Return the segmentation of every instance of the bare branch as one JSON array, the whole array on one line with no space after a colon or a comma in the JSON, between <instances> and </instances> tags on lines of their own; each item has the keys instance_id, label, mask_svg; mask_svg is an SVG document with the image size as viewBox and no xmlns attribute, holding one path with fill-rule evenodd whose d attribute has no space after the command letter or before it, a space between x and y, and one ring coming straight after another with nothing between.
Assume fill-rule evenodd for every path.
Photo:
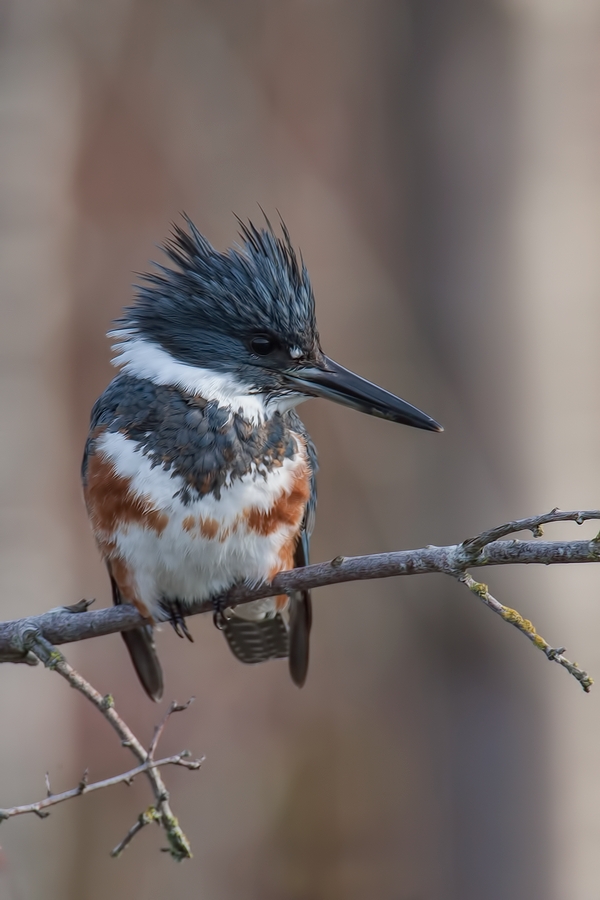
<instances>
[{"instance_id":1,"label":"bare branch","mask_svg":"<svg viewBox=\"0 0 600 900\"><path fill-rule=\"evenodd\" d=\"M233 607L262 598L344 582L397 576L435 573L448 575L469 584L466 575L469 568L500 565L593 563L600 561L600 536L584 541L525 541L500 539L526 529L540 537L544 524L572 521L580 524L589 520L600 520L600 510L562 511L555 509L548 513L507 523L458 544L440 547L433 546L351 558L339 556L330 561L280 573L271 582L252 587L238 585L219 598L191 603L186 614L191 615L212 611L216 605ZM0 662L31 660L30 635L42 635L53 644L62 644L132 629L145 622L135 608L128 604L88 612L89 601L81 601L72 607L62 607L37 616L0 623ZM592 683L588 675L544 642L534 631L538 644L550 659L554 659L573 674L587 691ZM526 627L519 627L515 619L513 623L533 640ZM502 616L507 622L511 619L508 613Z\"/></svg>"},{"instance_id":2,"label":"bare branch","mask_svg":"<svg viewBox=\"0 0 600 900\"><path fill-rule=\"evenodd\" d=\"M0 807L0 821L24 814L32 813L39 814L48 808L63 802L92 792L119 784L131 784L135 777L146 772L150 769L171 765L185 766L190 769L200 769L201 760L190 760L185 757L187 753L183 752L172 756L157 760L149 759L144 763L124 773L96 782L88 784L85 773L77 787L54 795L49 791L45 799L29 804L4 809Z\"/></svg>"},{"instance_id":3,"label":"bare branch","mask_svg":"<svg viewBox=\"0 0 600 900\"><path fill-rule=\"evenodd\" d=\"M73 669L60 652L39 632L30 631L27 637L27 650L35 653L45 666L59 673L70 685L81 693L100 711L120 737L122 745L130 750L141 764L134 774L144 773L150 782L155 800L151 819L163 827L166 833L171 855L178 861L191 857L191 847L169 805L169 794L158 770L158 765L116 711L113 698L109 695L103 696L77 672ZM42 817L49 815L44 809L54 797L49 797L25 811L31 811ZM199 768L200 761L193 762L184 760L185 753L172 758L170 764L184 765L188 768ZM172 704L165 718L159 727L158 737L171 713L188 707ZM86 782L85 776L79 786L70 796L77 796L92 789ZM125 781L132 773L110 779L103 785L98 782L98 787ZM157 739L152 739L152 752L156 747ZM11 816L0 816L0 821Z\"/></svg>"}]
</instances>

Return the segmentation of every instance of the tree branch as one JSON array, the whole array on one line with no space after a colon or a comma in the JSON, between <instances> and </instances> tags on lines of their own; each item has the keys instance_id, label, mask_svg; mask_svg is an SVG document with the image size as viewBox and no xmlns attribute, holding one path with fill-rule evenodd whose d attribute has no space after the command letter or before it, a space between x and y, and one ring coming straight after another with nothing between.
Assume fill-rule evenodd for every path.
<instances>
[{"instance_id":1,"label":"tree branch","mask_svg":"<svg viewBox=\"0 0 600 900\"><path fill-rule=\"evenodd\" d=\"M44 810L63 802L102 789L114 786L121 783L130 785L135 777L146 772L151 768L157 768L170 765L184 766L191 769L200 768L201 760L187 760L188 753L184 751L172 756L157 760L149 759L143 764L121 774L93 783L88 783L86 771L77 787L60 793L55 794L50 791L45 799L29 804L7 808L0 808L0 821L24 814L33 813L42 818L46 818L50 814Z\"/></svg>"},{"instance_id":2,"label":"tree branch","mask_svg":"<svg viewBox=\"0 0 600 900\"><path fill-rule=\"evenodd\" d=\"M589 520L600 520L600 510L562 511L555 509L546 514L510 522L454 545L407 550L351 558L337 557L330 561L280 573L271 582L252 587L238 585L216 600L199 601L189 604L188 616L212 611L216 604L232 607L261 598L343 582L408 575L439 573L450 576L464 583L492 609L524 633L552 660L557 662L573 674L587 692L592 682L588 675L566 659L538 635L532 625L513 610L503 606L490 595L486 586L474 581L468 574L467 569L498 565L590 563L600 561L600 535L586 541L526 541L501 539L527 529L537 538L543 535L543 525L558 522L575 522L579 524ZM125 605L87 612L88 600L71 607L62 607L37 616L0 623L0 662L31 662L29 635L41 635L53 644L62 644L132 629L141 625L144 620L133 606Z\"/></svg>"},{"instance_id":3,"label":"tree branch","mask_svg":"<svg viewBox=\"0 0 600 900\"><path fill-rule=\"evenodd\" d=\"M587 693L593 682L588 674L564 656L565 648L553 648L537 632L533 624L514 610L503 605L491 595L487 585L474 580L467 569L496 565L600 562L600 534L588 541L523 541L502 539L524 530L530 530L536 539L542 536L544 525L556 522L600 520L600 510L562 512L555 508L547 514L511 522L454 545L393 552L353 558L337 557L328 562L281 573L270 582L253 587L238 585L220 598L190 604L188 615L192 615L284 593L343 582L404 575L435 573L447 575L463 583L490 609L519 630L552 661L557 662L579 681ZM173 702L155 731L147 751L117 713L111 695L103 696L72 668L54 644L67 643L138 627L145 622L133 606L127 605L88 612L91 601L83 600L73 605L59 608L38 616L0 623L0 662L23 662L34 664L40 659L46 667L56 671L98 709L119 735L122 745L130 749L140 764L125 773L91 784L87 780L87 770L77 787L59 794L53 794L46 774L47 798L33 803L0 810L0 821L30 812L45 819L49 807L84 794L120 783L130 783L137 775L145 774L151 784L155 803L141 814L110 855L118 856L142 828L154 821L164 828L169 843L168 852L178 861L192 856L190 846L169 805L169 795L159 771L162 766L175 765L198 770L202 760L189 760L187 751L156 761L155 751L168 719L175 712L187 709L191 701L181 707Z\"/></svg>"},{"instance_id":4,"label":"tree branch","mask_svg":"<svg viewBox=\"0 0 600 900\"><path fill-rule=\"evenodd\" d=\"M189 843L169 805L169 794L158 769L162 765L180 765L190 769L199 769L202 760L188 760L185 752L156 762L153 757L158 741L171 714L187 709L192 701L182 706L172 702L155 733L148 752L115 709L113 697L109 695L103 696L77 672L73 669L60 652L40 632L30 631L27 640L27 652L33 652L48 668L57 672L74 688L84 695L103 715L120 737L122 745L130 750L140 763L138 767L119 776L88 786L86 773L78 787L59 795L52 795L47 781L48 796L45 800L25 806L0 811L0 821L21 814L32 812L43 818L50 814L44 811L47 807L90 791L121 782L129 782L138 774L144 773L150 782L155 800L155 804L138 818L138 823L113 851L111 855L118 855L130 841L143 825L153 821L162 826L167 836L170 855L178 861L192 856Z\"/></svg>"}]
</instances>

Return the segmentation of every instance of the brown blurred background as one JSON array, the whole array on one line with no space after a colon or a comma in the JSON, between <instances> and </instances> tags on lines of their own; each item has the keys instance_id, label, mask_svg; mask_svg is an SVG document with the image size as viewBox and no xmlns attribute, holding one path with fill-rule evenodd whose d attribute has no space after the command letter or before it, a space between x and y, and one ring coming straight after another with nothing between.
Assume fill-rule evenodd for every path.
<instances>
[{"instance_id":1,"label":"brown blurred background","mask_svg":"<svg viewBox=\"0 0 600 900\"><path fill-rule=\"evenodd\" d=\"M93 545L80 497L78 468L90 406L112 375L106 329L130 296L134 271L143 271L183 209L219 249L237 239L233 211L245 218L280 209L312 273L324 346L332 357L404 396L444 423L444 436L410 431L317 401L301 409L320 451L319 507L313 559L457 541L495 523L549 509L598 506L600 222L600 0L109 0L3 0L0 11L0 616L14 617L92 596L108 604L109 586ZM247 669L233 659L207 616L191 621L196 645L184 646L168 628L158 638L167 678L166 699L197 696L193 708L170 724L163 750L189 749L207 759L200 773L167 772L174 807L194 847L194 860L178 866L160 851L163 835L148 827L117 862L107 856L150 799L145 783L116 788L57 808L47 822L27 817L1 825L0 900L99 900L112 897L284 900L596 900L600 895L600 688L590 696L450 580L434 576L325 588L316 595L312 670L302 693L290 685L283 662ZM86 766L95 780L131 766L106 723L57 677L42 670L6 665L0 672L0 806L42 797L46 769L56 790L74 786ZM595 567L489 571L493 593L534 619L540 631L600 677L598 573ZM144 740L161 714L141 692L118 636L67 649L69 657L119 708Z\"/></svg>"}]
</instances>

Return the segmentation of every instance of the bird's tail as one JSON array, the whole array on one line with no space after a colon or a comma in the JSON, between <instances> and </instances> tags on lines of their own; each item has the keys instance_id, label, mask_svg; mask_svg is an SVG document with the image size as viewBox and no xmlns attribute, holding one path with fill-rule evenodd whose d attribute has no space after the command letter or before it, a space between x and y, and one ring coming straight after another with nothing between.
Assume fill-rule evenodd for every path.
<instances>
[{"instance_id":1,"label":"bird's tail","mask_svg":"<svg viewBox=\"0 0 600 900\"><path fill-rule=\"evenodd\" d=\"M161 665L156 652L152 626L146 625L129 631L123 632L122 636L141 684L148 695L153 701L158 702L163 696L163 677ZM113 594L113 602L117 605L121 605L123 600L117 584L111 574L111 582Z\"/></svg>"},{"instance_id":2,"label":"bird's tail","mask_svg":"<svg viewBox=\"0 0 600 900\"><path fill-rule=\"evenodd\" d=\"M292 679L299 688L304 685L307 676L309 661L309 643L312 620L312 604L310 591L300 591L290 594L289 621L289 668ZM308 566L309 562L309 534L303 526L294 554L294 564L295 568Z\"/></svg>"},{"instance_id":3,"label":"bird's tail","mask_svg":"<svg viewBox=\"0 0 600 900\"><path fill-rule=\"evenodd\" d=\"M259 621L252 621L234 615L230 617L223 616L219 623L219 629L223 632L231 650L238 660L247 664L252 664L278 658L286 658L289 654L289 640L288 629L281 615L277 614L272 618L266 618Z\"/></svg>"},{"instance_id":4,"label":"bird's tail","mask_svg":"<svg viewBox=\"0 0 600 900\"><path fill-rule=\"evenodd\" d=\"M297 686L302 687L306 679L309 655L309 637L311 622L311 601L309 592L300 592L291 594L288 621L279 613L271 618L253 621L234 615L220 618L219 627L226 638L232 652L242 663L253 664L273 659L289 657L289 668L292 679Z\"/></svg>"},{"instance_id":5,"label":"bird's tail","mask_svg":"<svg viewBox=\"0 0 600 900\"><path fill-rule=\"evenodd\" d=\"M290 601L289 659L289 668L292 679L299 688L303 686L307 676L309 660L309 642L312 619L312 610L311 595L308 590L292 594Z\"/></svg>"}]
</instances>

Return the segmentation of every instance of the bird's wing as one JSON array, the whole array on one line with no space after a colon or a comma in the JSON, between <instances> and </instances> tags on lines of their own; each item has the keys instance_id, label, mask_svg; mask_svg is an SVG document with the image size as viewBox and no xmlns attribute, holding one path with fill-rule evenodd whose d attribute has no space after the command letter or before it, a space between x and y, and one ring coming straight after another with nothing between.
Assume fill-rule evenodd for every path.
<instances>
[{"instance_id":1,"label":"bird's wing","mask_svg":"<svg viewBox=\"0 0 600 900\"><path fill-rule=\"evenodd\" d=\"M302 686L306 679L309 660L309 642L312 619L312 607L310 590L292 592L290 599L289 667L292 679L296 685ZM317 499L316 486L316 476L318 465L316 449L302 422L293 411L289 415L293 429L301 435L306 447L310 476L310 493L294 558L294 568L303 567L309 564L309 551L310 539L314 526Z\"/></svg>"},{"instance_id":2,"label":"bird's wing","mask_svg":"<svg viewBox=\"0 0 600 900\"><path fill-rule=\"evenodd\" d=\"M137 673L148 696L155 701L161 700L163 691L163 678L161 666L156 653L151 624L121 633ZM119 390L116 378L96 402L91 412L90 429L83 456L81 472L84 490L87 484L89 463L96 451L96 440L98 433L113 421L117 411ZM111 570L110 563L106 560L111 582L113 601L115 605L130 602L125 591L119 585Z\"/></svg>"},{"instance_id":3,"label":"bird's wing","mask_svg":"<svg viewBox=\"0 0 600 900\"><path fill-rule=\"evenodd\" d=\"M153 629L151 625L147 625L121 633L141 684L149 697L157 703L162 697L163 693L163 677L162 668L156 650L153 635ZM114 577L109 572L110 576L114 605L120 605L128 600L123 596Z\"/></svg>"}]
</instances>

